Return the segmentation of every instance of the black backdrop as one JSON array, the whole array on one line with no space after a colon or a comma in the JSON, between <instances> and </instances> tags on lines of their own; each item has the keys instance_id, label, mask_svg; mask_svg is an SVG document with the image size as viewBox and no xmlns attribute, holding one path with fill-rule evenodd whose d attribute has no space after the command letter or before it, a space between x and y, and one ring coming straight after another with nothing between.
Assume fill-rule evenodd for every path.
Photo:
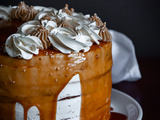
<instances>
[{"instance_id":1,"label":"black backdrop","mask_svg":"<svg viewBox=\"0 0 160 120\"><path fill-rule=\"evenodd\" d=\"M74 8L76 12L81 12L85 14L89 14L93 15L95 12L101 18L104 23L104 21L106 22L109 29L113 29L123 33L127 35L131 39L135 46L136 52L137 57L153 57L155 58L160 57L160 29L159 31L160 25L160 5L158 1L159 0L23 0L26 4L31 5L41 5L45 6L54 7L58 9L63 8L66 3L70 5L68 6ZM19 0L0 0L0 5L6 5L4 6L13 5L17 5L21 1Z\"/></svg>"}]
</instances>

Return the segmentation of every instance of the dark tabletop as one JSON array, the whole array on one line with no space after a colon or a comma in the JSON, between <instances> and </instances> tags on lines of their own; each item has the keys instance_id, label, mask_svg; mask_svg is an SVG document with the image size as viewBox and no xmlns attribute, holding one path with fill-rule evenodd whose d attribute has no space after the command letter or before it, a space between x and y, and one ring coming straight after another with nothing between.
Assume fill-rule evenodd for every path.
<instances>
[{"instance_id":1,"label":"dark tabletop","mask_svg":"<svg viewBox=\"0 0 160 120\"><path fill-rule=\"evenodd\" d=\"M142 77L141 79L135 82L126 82L126 81L116 84L113 85L113 88L117 89L125 93L126 93L138 101L138 102L141 106L143 110L143 120L160 120L160 82L160 58L138 58L138 61Z\"/></svg>"}]
</instances>

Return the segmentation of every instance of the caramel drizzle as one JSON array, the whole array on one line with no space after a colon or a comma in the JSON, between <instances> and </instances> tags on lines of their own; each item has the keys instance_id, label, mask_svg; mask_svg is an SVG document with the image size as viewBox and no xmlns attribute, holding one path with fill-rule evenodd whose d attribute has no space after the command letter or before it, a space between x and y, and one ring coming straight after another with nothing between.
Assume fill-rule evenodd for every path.
<instances>
[{"instance_id":1,"label":"caramel drizzle","mask_svg":"<svg viewBox=\"0 0 160 120\"><path fill-rule=\"evenodd\" d=\"M46 30L41 24L40 28L39 28L34 32L30 35L35 36L39 38L42 42L44 49L47 49L51 47L51 43L49 42L48 37L49 33L48 30Z\"/></svg>"},{"instance_id":2,"label":"caramel drizzle","mask_svg":"<svg viewBox=\"0 0 160 120\"><path fill-rule=\"evenodd\" d=\"M17 7L12 10L11 17L14 19L21 19L22 21L26 21L33 20L36 15L37 15L38 11L35 10L33 6L29 7L23 2L21 2Z\"/></svg>"},{"instance_id":3,"label":"caramel drizzle","mask_svg":"<svg viewBox=\"0 0 160 120\"><path fill-rule=\"evenodd\" d=\"M95 21L97 26L102 26L103 24L103 23L99 17L98 17L96 13L95 12L94 16L91 16L89 20L94 21Z\"/></svg>"},{"instance_id":4,"label":"caramel drizzle","mask_svg":"<svg viewBox=\"0 0 160 120\"><path fill-rule=\"evenodd\" d=\"M72 7L69 11L68 4L65 4L65 6L62 10L62 12L65 12L69 15L73 15L71 14L75 11L74 10Z\"/></svg>"},{"instance_id":5,"label":"caramel drizzle","mask_svg":"<svg viewBox=\"0 0 160 120\"><path fill-rule=\"evenodd\" d=\"M103 41L110 41L111 40L111 36L107 28L106 27L106 22L104 22L103 25L100 26L100 29L99 36L102 37Z\"/></svg>"}]
</instances>

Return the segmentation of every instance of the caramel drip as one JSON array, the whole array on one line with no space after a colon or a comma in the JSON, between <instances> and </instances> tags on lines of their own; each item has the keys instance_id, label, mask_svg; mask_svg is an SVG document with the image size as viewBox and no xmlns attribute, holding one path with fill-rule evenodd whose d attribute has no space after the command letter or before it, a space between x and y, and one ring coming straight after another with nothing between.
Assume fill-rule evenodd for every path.
<instances>
[{"instance_id":1,"label":"caramel drip","mask_svg":"<svg viewBox=\"0 0 160 120\"><path fill-rule=\"evenodd\" d=\"M58 25L59 28L59 26L62 27L69 27L73 29L72 25L67 21L65 17L64 18L64 19L56 25Z\"/></svg>"},{"instance_id":2,"label":"caramel drip","mask_svg":"<svg viewBox=\"0 0 160 120\"><path fill-rule=\"evenodd\" d=\"M74 10L72 7L69 11L68 4L65 4L65 6L62 10L62 11L67 13L69 15L73 15L71 14L75 11Z\"/></svg>"},{"instance_id":3,"label":"caramel drip","mask_svg":"<svg viewBox=\"0 0 160 120\"><path fill-rule=\"evenodd\" d=\"M12 14L11 12L11 17L14 19L21 19L23 15L25 15L28 11L28 6L23 2L22 2L16 7L18 8L13 9Z\"/></svg>"},{"instance_id":4,"label":"caramel drip","mask_svg":"<svg viewBox=\"0 0 160 120\"><path fill-rule=\"evenodd\" d=\"M37 11L35 10L33 6L31 6L27 13L23 15L21 19L23 20L21 21L26 21L33 20L36 15L37 15Z\"/></svg>"},{"instance_id":5,"label":"caramel drip","mask_svg":"<svg viewBox=\"0 0 160 120\"><path fill-rule=\"evenodd\" d=\"M95 12L94 16L92 16L91 15L90 20L95 21L96 21L96 25L98 26L102 26L103 24L103 23L99 17L98 17L96 13Z\"/></svg>"},{"instance_id":6,"label":"caramel drip","mask_svg":"<svg viewBox=\"0 0 160 120\"><path fill-rule=\"evenodd\" d=\"M103 41L107 41L107 42L111 40L111 36L107 28L106 27L106 23L105 21L101 27L100 25L100 29L99 36L102 37Z\"/></svg>"},{"instance_id":7,"label":"caramel drip","mask_svg":"<svg viewBox=\"0 0 160 120\"><path fill-rule=\"evenodd\" d=\"M40 28L39 28L34 32L30 35L32 35L37 37L42 41L44 48L45 49L46 49L50 48L51 44L48 39L49 31L48 33L48 29L47 31L41 24Z\"/></svg>"}]
</instances>

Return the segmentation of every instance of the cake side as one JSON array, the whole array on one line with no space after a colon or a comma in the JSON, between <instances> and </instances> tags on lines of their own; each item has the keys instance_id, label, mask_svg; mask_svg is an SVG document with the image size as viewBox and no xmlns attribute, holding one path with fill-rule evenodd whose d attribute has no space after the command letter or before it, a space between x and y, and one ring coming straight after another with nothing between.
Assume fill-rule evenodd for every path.
<instances>
[{"instance_id":1,"label":"cake side","mask_svg":"<svg viewBox=\"0 0 160 120\"><path fill-rule=\"evenodd\" d=\"M28 108L32 106L37 106L41 111L42 109L45 117L50 116L55 112L56 112L54 106L56 106L57 97L60 92L75 74L79 74L80 76L82 93L81 96L82 97L81 112L82 118L87 119L94 118L100 114L96 113L97 109L104 109L103 112L109 112L110 97L111 91L111 68L112 64L111 53L111 43L107 43L101 47L86 53L82 53L66 55L60 53L52 56L52 59L49 55L41 56L37 56L33 57L30 61L28 61L24 64L24 60L20 59L10 58L12 62L12 66L10 60L8 62L8 57L0 55L0 59L5 61L1 61L0 73L1 91L1 108L6 103L12 104L14 108L15 102L21 103L24 107ZM14 63L13 61L18 61L19 65ZM42 107L48 103L47 107ZM93 110L95 115L93 118ZM104 107L108 105L107 109ZM74 56L80 56L78 58ZM46 111L49 109L50 107L50 111ZM2 113L4 114L4 108ZM14 110L12 112L14 115ZM54 101L53 103L50 101ZM21 61L23 64L22 66ZM47 114L50 113L50 115Z\"/></svg>"}]
</instances>

